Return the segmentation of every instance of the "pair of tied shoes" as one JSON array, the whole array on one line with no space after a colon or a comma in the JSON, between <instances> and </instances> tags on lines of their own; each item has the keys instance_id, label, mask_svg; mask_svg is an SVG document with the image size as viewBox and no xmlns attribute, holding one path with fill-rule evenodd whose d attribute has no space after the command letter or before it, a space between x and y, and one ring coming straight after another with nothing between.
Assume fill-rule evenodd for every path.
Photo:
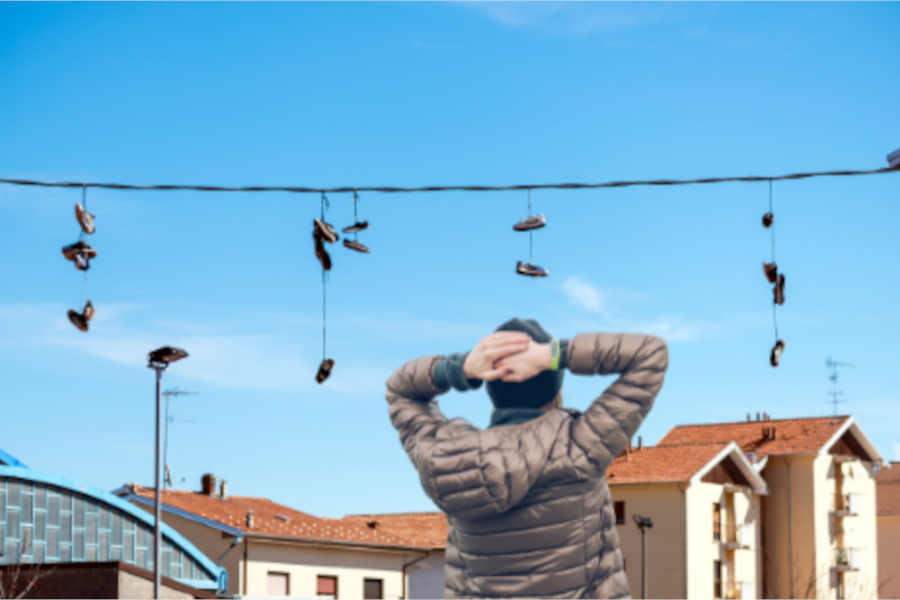
<instances>
[{"instance_id":1,"label":"pair of tied shoes","mask_svg":"<svg viewBox=\"0 0 900 600\"><path fill-rule=\"evenodd\" d=\"M81 313L71 310L68 311L68 317L71 323L82 332L88 331L89 325L89 321L95 316L95 310L90 300L87 301Z\"/></svg>"},{"instance_id":2,"label":"pair of tied shoes","mask_svg":"<svg viewBox=\"0 0 900 600\"><path fill-rule=\"evenodd\" d=\"M522 219L513 226L514 231L528 231L540 228L545 227L547 223L544 214L540 213L536 216L530 216ZM537 265L522 261L517 261L516 270L517 274L533 277L545 277L549 275L549 271Z\"/></svg>"},{"instance_id":3,"label":"pair of tied shoes","mask_svg":"<svg viewBox=\"0 0 900 600\"><path fill-rule=\"evenodd\" d=\"M356 240L350 240L346 238L342 241L344 246L355 251L365 253L370 253L371 251L368 247ZM367 229L369 225L367 221L356 221L354 224L343 228L341 232L348 233L355 233Z\"/></svg>"},{"instance_id":4,"label":"pair of tied shoes","mask_svg":"<svg viewBox=\"0 0 900 600\"><path fill-rule=\"evenodd\" d=\"M778 273L777 264L773 262L772 263L764 262L763 265L763 270L766 277L769 282L775 284L773 288L773 302L778 305L784 305L784 297L785 277L783 273Z\"/></svg>"},{"instance_id":5,"label":"pair of tied shoes","mask_svg":"<svg viewBox=\"0 0 900 600\"><path fill-rule=\"evenodd\" d=\"M83 241L79 241L62 248L62 253L65 258L74 262L76 269L84 271L88 270L90 267L89 261L97 256L97 252L89 245Z\"/></svg>"}]
</instances>

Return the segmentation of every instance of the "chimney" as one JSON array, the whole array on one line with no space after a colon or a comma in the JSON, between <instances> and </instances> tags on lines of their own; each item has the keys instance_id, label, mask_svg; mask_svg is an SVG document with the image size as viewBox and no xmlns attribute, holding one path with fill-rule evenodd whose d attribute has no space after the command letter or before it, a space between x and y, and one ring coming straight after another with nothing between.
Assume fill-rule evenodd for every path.
<instances>
[{"instance_id":1,"label":"chimney","mask_svg":"<svg viewBox=\"0 0 900 600\"><path fill-rule=\"evenodd\" d=\"M210 496L214 495L215 491L216 478L214 474L210 473L206 473L201 477L202 486L201 490L203 494Z\"/></svg>"},{"instance_id":2,"label":"chimney","mask_svg":"<svg viewBox=\"0 0 900 600\"><path fill-rule=\"evenodd\" d=\"M632 443L630 438L629 437L628 444L626 450L626 460L629 460L631 451L632 451Z\"/></svg>"},{"instance_id":3,"label":"chimney","mask_svg":"<svg viewBox=\"0 0 900 600\"><path fill-rule=\"evenodd\" d=\"M253 510L248 510L246 513L246 527L251 530L254 526L254 515Z\"/></svg>"},{"instance_id":4,"label":"chimney","mask_svg":"<svg viewBox=\"0 0 900 600\"><path fill-rule=\"evenodd\" d=\"M227 481L223 479L220 483L219 491L220 497L223 501L226 497L227 493Z\"/></svg>"},{"instance_id":5,"label":"chimney","mask_svg":"<svg viewBox=\"0 0 900 600\"><path fill-rule=\"evenodd\" d=\"M642 436L638 436L638 443L637 448L638 450L642 449Z\"/></svg>"},{"instance_id":6,"label":"chimney","mask_svg":"<svg viewBox=\"0 0 900 600\"><path fill-rule=\"evenodd\" d=\"M761 420L760 416L760 412L758 410L756 413L756 421L760 421Z\"/></svg>"},{"instance_id":7,"label":"chimney","mask_svg":"<svg viewBox=\"0 0 900 600\"><path fill-rule=\"evenodd\" d=\"M746 421L749 422L751 421L751 414L749 411L746 415Z\"/></svg>"}]
</instances>

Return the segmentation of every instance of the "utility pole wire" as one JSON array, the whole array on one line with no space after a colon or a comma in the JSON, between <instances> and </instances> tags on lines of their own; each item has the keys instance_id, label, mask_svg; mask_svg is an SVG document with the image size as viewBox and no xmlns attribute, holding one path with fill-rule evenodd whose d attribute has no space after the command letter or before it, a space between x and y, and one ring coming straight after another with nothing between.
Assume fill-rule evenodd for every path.
<instances>
[{"instance_id":1,"label":"utility pole wire","mask_svg":"<svg viewBox=\"0 0 900 600\"><path fill-rule=\"evenodd\" d=\"M793 173L775 176L712 177L692 179L664 179L612 181L596 183L565 183L498 185L436 185L416 187L386 186L345 186L325 188L297 186L230 186L162 184L152 185L88 182L50 182L22 179L0 178L0 182L13 185L66 188L72 187L129 190L170 191L180 190L222 192L255 192L330 193L372 192L391 193L462 191L482 192L551 189L592 189L637 186L658 186L704 184L728 182L758 182L799 179L827 176L848 176L890 173L900 173L900 164L898 166L867 170L841 170Z\"/></svg>"}]
</instances>

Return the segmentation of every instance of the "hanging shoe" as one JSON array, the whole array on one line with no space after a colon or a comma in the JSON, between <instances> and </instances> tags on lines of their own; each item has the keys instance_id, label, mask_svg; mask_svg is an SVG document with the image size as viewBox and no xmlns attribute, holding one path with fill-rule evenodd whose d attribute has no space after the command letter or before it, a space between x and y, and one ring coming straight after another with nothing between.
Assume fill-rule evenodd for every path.
<instances>
[{"instance_id":1,"label":"hanging shoe","mask_svg":"<svg viewBox=\"0 0 900 600\"><path fill-rule=\"evenodd\" d=\"M517 231L526 231L544 227L546 224L546 220L542 213L540 213L535 217L528 217L524 218L514 225L513 229Z\"/></svg>"},{"instance_id":2,"label":"hanging shoe","mask_svg":"<svg viewBox=\"0 0 900 600\"><path fill-rule=\"evenodd\" d=\"M785 342L781 339L776 341L776 342L770 353L770 362L771 366L776 367L778 366L785 346Z\"/></svg>"},{"instance_id":3,"label":"hanging shoe","mask_svg":"<svg viewBox=\"0 0 900 600\"><path fill-rule=\"evenodd\" d=\"M330 358L323 360L320 365L317 373L315 379L320 384L324 382L329 376L334 365L334 360Z\"/></svg>"},{"instance_id":4,"label":"hanging shoe","mask_svg":"<svg viewBox=\"0 0 900 600\"><path fill-rule=\"evenodd\" d=\"M328 253L325 249L321 238L315 236L314 233L315 247L315 254L322 266L326 271L330 271L332 267L331 259Z\"/></svg>"},{"instance_id":5,"label":"hanging shoe","mask_svg":"<svg viewBox=\"0 0 900 600\"><path fill-rule=\"evenodd\" d=\"M93 234L95 230L94 220L95 216L87 211L80 203L75 203L75 209L76 217L82 229L85 234Z\"/></svg>"},{"instance_id":6,"label":"hanging shoe","mask_svg":"<svg viewBox=\"0 0 900 600\"><path fill-rule=\"evenodd\" d=\"M73 310L69 310L67 314L70 321L76 328L83 332L88 332L88 322L86 318L81 314Z\"/></svg>"},{"instance_id":7,"label":"hanging shoe","mask_svg":"<svg viewBox=\"0 0 900 600\"><path fill-rule=\"evenodd\" d=\"M75 257L74 261L76 269L86 271L90 268L89 260L84 253L78 253Z\"/></svg>"},{"instance_id":8,"label":"hanging shoe","mask_svg":"<svg viewBox=\"0 0 900 600\"><path fill-rule=\"evenodd\" d=\"M314 217L314 236L330 243L336 242L339 238L332 225Z\"/></svg>"},{"instance_id":9,"label":"hanging shoe","mask_svg":"<svg viewBox=\"0 0 900 600\"><path fill-rule=\"evenodd\" d=\"M366 253L370 253L371 251L368 247L361 243L355 240L350 240L345 238L343 241L343 245L346 247L356 251Z\"/></svg>"},{"instance_id":10,"label":"hanging shoe","mask_svg":"<svg viewBox=\"0 0 900 600\"><path fill-rule=\"evenodd\" d=\"M353 225L342 228L342 232L347 233L359 232L368 228L368 221L356 221Z\"/></svg>"},{"instance_id":11,"label":"hanging shoe","mask_svg":"<svg viewBox=\"0 0 900 600\"><path fill-rule=\"evenodd\" d=\"M776 283L777 279L777 267L776 263L770 263L764 262L763 267L764 273L769 283Z\"/></svg>"},{"instance_id":12,"label":"hanging shoe","mask_svg":"<svg viewBox=\"0 0 900 600\"><path fill-rule=\"evenodd\" d=\"M768 212L763 215L762 220L762 224L765 228L769 228L772 224L774 220L774 216L772 212Z\"/></svg>"},{"instance_id":13,"label":"hanging shoe","mask_svg":"<svg viewBox=\"0 0 900 600\"><path fill-rule=\"evenodd\" d=\"M90 300L87 300L82 312L83 317L86 322L92 320L95 314L95 310Z\"/></svg>"},{"instance_id":14,"label":"hanging shoe","mask_svg":"<svg viewBox=\"0 0 900 600\"><path fill-rule=\"evenodd\" d=\"M548 276L549 272L539 266L519 261L517 263L516 272L519 274L534 277L544 277Z\"/></svg>"},{"instance_id":15,"label":"hanging shoe","mask_svg":"<svg viewBox=\"0 0 900 600\"><path fill-rule=\"evenodd\" d=\"M88 244L82 241L77 242L69 245L62 248L62 253L66 259L75 261L78 254L83 254L88 259L93 259L97 254L95 250Z\"/></svg>"},{"instance_id":16,"label":"hanging shoe","mask_svg":"<svg viewBox=\"0 0 900 600\"><path fill-rule=\"evenodd\" d=\"M777 281L773 289L773 295L774 303L778 305L783 305L785 300L784 296L785 276L779 273Z\"/></svg>"}]
</instances>

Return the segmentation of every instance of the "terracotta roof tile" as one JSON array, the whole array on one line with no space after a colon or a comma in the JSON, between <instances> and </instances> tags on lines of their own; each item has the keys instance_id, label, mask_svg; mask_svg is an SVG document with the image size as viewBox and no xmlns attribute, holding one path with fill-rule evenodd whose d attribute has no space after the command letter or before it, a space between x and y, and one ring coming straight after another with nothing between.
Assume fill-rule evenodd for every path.
<instances>
[{"instance_id":1,"label":"terracotta roof tile","mask_svg":"<svg viewBox=\"0 0 900 600\"><path fill-rule=\"evenodd\" d=\"M370 527L374 524L374 528L410 541L417 546L424 546L436 549L442 549L446 547L448 531L448 523L444 514L440 512L421 512L419 513L358 514L345 516L344 520Z\"/></svg>"},{"instance_id":2,"label":"terracotta roof tile","mask_svg":"<svg viewBox=\"0 0 900 600\"><path fill-rule=\"evenodd\" d=\"M416 543L385 530L372 529L362 524L344 519L334 519L320 518L288 507L264 498L228 496L224 499L217 495L207 495L200 492L173 490L164 490L162 494L162 502L166 505L236 528L248 534L269 535L338 542L410 547L420 547ZM129 484L129 488L143 498L154 499L154 489ZM253 526L249 527L247 521L247 511L253 511Z\"/></svg>"},{"instance_id":3,"label":"terracotta roof tile","mask_svg":"<svg viewBox=\"0 0 900 600\"><path fill-rule=\"evenodd\" d=\"M680 443L725 442L734 440L745 452L755 452L760 458L769 455L779 455L818 452L847 420L848 416L835 417L818 417L707 424L683 425L675 426L660 440L659 445ZM775 439L764 439L763 428L775 427Z\"/></svg>"},{"instance_id":4,"label":"terracotta roof tile","mask_svg":"<svg viewBox=\"0 0 900 600\"><path fill-rule=\"evenodd\" d=\"M726 447L728 443L706 443L704 444L685 444L661 446L646 446L639 449L634 449L628 454L623 454L616 458L607 470L607 481L609 485L640 483L687 482L704 466Z\"/></svg>"},{"instance_id":5,"label":"terracotta roof tile","mask_svg":"<svg viewBox=\"0 0 900 600\"><path fill-rule=\"evenodd\" d=\"M900 515L900 462L891 462L891 468L882 468L876 475L876 488L877 514L880 516L893 516Z\"/></svg>"}]
</instances>

